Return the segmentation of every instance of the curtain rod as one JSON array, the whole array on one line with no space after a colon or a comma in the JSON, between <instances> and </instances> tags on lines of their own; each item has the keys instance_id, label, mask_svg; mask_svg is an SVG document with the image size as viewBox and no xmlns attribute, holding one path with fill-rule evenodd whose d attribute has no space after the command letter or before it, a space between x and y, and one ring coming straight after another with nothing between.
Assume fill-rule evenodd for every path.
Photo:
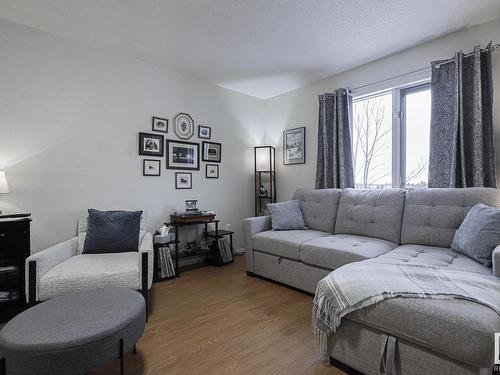
<instances>
[{"instance_id":1,"label":"curtain rod","mask_svg":"<svg viewBox=\"0 0 500 375\"><path fill-rule=\"evenodd\" d=\"M349 89L352 91L363 89L383 83L395 80L403 77L408 76L419 73L424 72L431 69L430 65L429 67L422 68L395 76L375 82ZM446 60L439 64L439 66L445 64L449 63L454 61L454 57L450 59ZM491 47L492 50L496 50L500 47L500 43L497 43ZM473 55L473 53L469 53L469 54L464 55L464 57L468 57Z\"/></svg>"}]
</instances>

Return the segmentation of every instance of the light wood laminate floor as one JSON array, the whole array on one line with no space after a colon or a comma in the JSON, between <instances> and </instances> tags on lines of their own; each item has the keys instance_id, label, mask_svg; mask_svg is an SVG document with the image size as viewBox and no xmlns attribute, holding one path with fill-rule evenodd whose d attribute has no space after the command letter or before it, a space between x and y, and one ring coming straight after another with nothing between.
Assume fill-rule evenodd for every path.
<instances>
[{"instance_id":1,"label":"light wood laminate floor","mask_svg":"<svg viewBox=\"0 0 500 375\"><path fill-rule=\"evenodd\" d=\"M332 367L315 352L312 345L311 322L311 311L312 297L279 285L246 275L243 257L237 257L234 264L221 267L205 267L184 273L177 279L156 284L152 288L151 312L145 333L137 345L137 354L127 353L125 361L125 374L264 374L322 374L341 375L341 371ZM93 375L118 374L118 361L114 361L93 373Z\"/></svg>"}]
</instances>

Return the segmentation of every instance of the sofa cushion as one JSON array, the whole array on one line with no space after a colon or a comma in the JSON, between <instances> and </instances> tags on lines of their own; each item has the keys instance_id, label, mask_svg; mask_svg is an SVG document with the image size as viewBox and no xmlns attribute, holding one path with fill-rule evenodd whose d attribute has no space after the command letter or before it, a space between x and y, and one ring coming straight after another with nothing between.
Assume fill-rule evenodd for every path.
<instances>
[{"instance_id":1,"label":"sofa cushion","mask_svg":"<svg viewBox=\"0 0 500 375\"><path fill-rule=\"evenodd\" d=\"M492 253L495 247L500 244L500 209L487 206L483 204L477 204L470 209L464 220L456 232L451 247L455 250L461 253L469 256L484 265L490 267L492 262Z\"/></svg>"},{"instance_id":2,"label":"sofa cushion","mask_svg":"<svg viewBox=\"0 0 500 375\"><path fill-rule=\"evenodd\" d=\"M305 242L302 246L300 252L300 259L304 263L332 270L340 267L348 263L364 260L377 257L397 247L398 245L389 241L361 236L344 234L345 235L335 235L319 238Z\"/></svg>"},{"instance_id":3,"label":"sofa cushion","mask_svg":"<svg viewBox=\"0 0 500 375\"><path fill-rule=\"evenodd\" d=\"M302 204L302 211L306 226L310 229L333 233L335 226L335 222L337 214L338 205L341 193L341 189L298 189L295 193L293 197L294 200L300 200Z\"/></svg>"},{"instance_id":4,"label":"sofa cushion","mask_svg":"<svg viewBox=\"0 0 500 375\"><path fill-rule=\"evenodd\" d=\"M426 246L424 245L402 245L389 252L381 256L376 260L386 263L396 264L401 263L409 263L422 264L442 267L446 267L452 269L488 274L492 274L492 269L487 267L468 257L448 248Z\"/></svg>"},{"instance_id":5,"label":"sofa cushion","mask_svg":"<svg viewBox=\"0 0 500 375\"><path fill-rule=\"evenodd\" d=\"M337 216L335 230L335 234L351 234L378 238L390 241L399 244L400 242L401 222L403 213L405 197L405 190L401 189L373 190L343 189L341 196Z\"/></svg>"},{"instance_id":6,"label":"sofa cushion","mask_svg":"<svg viewBox=\"0 0 500 375\"><path fill-rule=\"evenodd\" d=\"M296 260L300 260L300 246L305 242L316 238L328 236L328 233L314 230L294 230L290 231L267 231L258 233L252 237L252 249L274 255Z\"/></svg>"},{"instance_id":7,"label":"sofa cushion","mask_svg":"<svg viewBox=\"0 0 500 375\"><path fill-rule=\"evenodd\" d=\"M383 301L352 313L347 318L400 338L406 341L410 341L459 361L468 363L478 368L490 367L493 354L493 332L500 332L500 318L495 311L483 305L463 300L443 300L412 298L396 298Z\"/></svg>"},{"instance_id":8,"label":"sofa cushion","mask_svg":"<svg viewBox=\"0 0 500 375\"><path fill-rule=\"evenodd\" d=\"M434 188L430 189L423 189L407 190L401 233L401 244L418 244L450 248L455 232L463 221L470 208L476 204L481 203L495 207L500 207L500 192L493 188Z\"/></svg>"},{"instance_id":9,"label":"sofa cushion","mask_svg":"<svg viewBox=\"0 0 500 375\"><path fill-rule=\"evenodd\" d=\"M301 208L301 202L298 200L292 200L276 203L270 203L266 205L267 208L271 217L271 224L273 230L293 230L308 229L306 228Z\"/></svg>"},{"instance_id":10,"label":"sofa cushion","mask_svg":"<svg viewBox=\"0 0 500 375\"><path fill-rule=\"evenodd\" d=\"M86 254L73 256L52 268L48 272L41 276L38 286L38 292L39 300L42 301L62 295L68 292L74 292L82 290L88 290L105 287L122 287L135 290L141 290L141 280L140 263L141 253L135 252L125 252L121 253L99 254Z\"/></svg>"}]
</instances>

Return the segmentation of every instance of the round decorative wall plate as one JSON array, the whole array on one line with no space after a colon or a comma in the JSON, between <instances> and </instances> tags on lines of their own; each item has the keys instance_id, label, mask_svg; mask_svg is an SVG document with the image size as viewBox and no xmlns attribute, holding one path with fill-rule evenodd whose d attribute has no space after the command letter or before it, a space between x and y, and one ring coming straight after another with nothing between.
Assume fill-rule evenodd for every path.
<instances>
[{"instance_id":1,"label":"round decorative wall plate","mask_svg":"<svg viewBox=\"0 0 500 375\"><path fill-rule=\"evenodd\" d=\"M177 136L181 139L189 139L193 136L194 132L194 122L192 118L189 114L185 113L180 113L175 116L174 123L174 131Z\"/></svg>"}]
</instances>

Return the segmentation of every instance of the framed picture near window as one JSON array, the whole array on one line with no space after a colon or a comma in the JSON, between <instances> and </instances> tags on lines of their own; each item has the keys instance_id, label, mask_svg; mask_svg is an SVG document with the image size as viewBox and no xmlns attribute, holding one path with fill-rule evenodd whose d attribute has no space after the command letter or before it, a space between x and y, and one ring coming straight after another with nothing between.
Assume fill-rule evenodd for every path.
<instances>
[{"instance_id":1,"label":"framed picture near window","mask_svg":"<svg viewBox=\"0 0 500 375\"><path fill-rule=\"evenodd\" d=\"M200 125L198 125L198 138L203 139L211 139L211 127Z\"/></svg>"},{"instance_id":2,"label":"framed picture near window","mask_svg":"<svg viewBox=\"0 0 500 375\"><path fill-rule=\"evenodd\" d=\"M206 164L206 178L213 178L215 179L219 178L219 165L213 164Z\"/></svg>"},{"instance_id":3,"label":"framed picture near window","mask_svg":"<svg viewBox=\"0 0 500 375\"><path fill-rule=\"evenodd\" d=\"M221 145L220 143L210 142L202 142L202 161L220 163L221 161Z\"/></svg>"},{"instance_id":4,"label":"framed picture near window","mask_svg":"<svg viewBox=\"0 0 500 375\"><path fill-rule=\"evenodd\" d=\"M176 172L175 175L175 188L178 189L192 189L192 173L186 172Z\"/></svg>"},{"instance_id":5,"label":"framed picture near window","mask_svg":"<svg viewBox=\"0 0 500 375\"><path fill-rule=\"evenodd\" d=\"M161 160L145 159L143 161L143 176L160 176L161 164Z\"/></svg>"},{"instance_id":6,"label":"framed picture near window","mask_svg":"<svg viewBox=\"0 0 500 375\"><path fill-rule=\"evenodd\" d=\"M304 164L306 161L306 155L305 132L305 127L299 127L301 128L288 129L283 132L283 165Z\"/></svg>"},{"instance_id":7,"label":"framed picture near window","mask_svg":"<svg viewBox=\"0 0 500 375\"><path fill-rule=\"evenodd\" d=\"M168 133L168 119L152 116L152 131L160 132L164 133Z\"/></svg>"},{"instance_id":8,"label":"framed picture near window","mask_svg":"<svg viewBox=\"0 0 500 375\"><path fill-rule=\"evenodd\" d=\"M166 168L168 169L199 170L200 168L199 143L187 142L183 141L171 140L166 140Z\"/></svg>"},{"instance_id":9,"label":"framed picture near window","mask_svg":"<svg viewBox=\"0 0 500 375\"><path fill-rule=\"evenodd\" d=\"M163 135L161 135L139 132L139 155L155 156L162 157L164 154L163 147L164 149L164 139Z\"/></svg>"}]
</instances>

